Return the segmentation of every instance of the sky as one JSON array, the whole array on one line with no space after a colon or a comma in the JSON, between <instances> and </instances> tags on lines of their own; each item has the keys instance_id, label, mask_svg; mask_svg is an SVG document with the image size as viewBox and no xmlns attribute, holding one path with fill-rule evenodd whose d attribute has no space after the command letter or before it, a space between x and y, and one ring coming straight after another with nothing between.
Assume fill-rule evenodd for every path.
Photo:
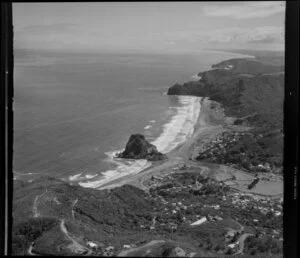
<instances>
[{"instance_id":1,"label":"sky","mask_svg":"<svg viewBox=\"0 0 300 258\"><path fill-rule=\"evenodd\" d=\"M70 51L124 51L128 50L155 51L196 52L206 48L227 49L249 49L272 50L284 50L285 2L281 1L215 2L202 2L197 2L77 2L73 3L67 2L39 3L13 3L14 47L18 49L32 49Z\"/></svg>"}]
</instances>

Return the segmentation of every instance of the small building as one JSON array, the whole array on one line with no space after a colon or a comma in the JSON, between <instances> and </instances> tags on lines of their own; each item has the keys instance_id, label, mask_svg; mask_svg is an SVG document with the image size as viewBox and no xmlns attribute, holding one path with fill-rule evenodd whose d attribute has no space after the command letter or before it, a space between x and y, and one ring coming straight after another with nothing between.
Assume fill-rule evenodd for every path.
<instances>
[{"instance_id":1,"label":"small building","mask_svg":"<svg viewBox=\"0 0 300 258\"><path fill-rule=\"evenodd\" d=\"M281 214L281 212L279 211L275 211L274 215L276 216L280 216Z\"/></svg>"},{"instance_id":2,"label":"small building","mask_svg":"<svg viewBox=\"0 0 300 258\"><path fill-rule=\"evenodd\" d=\"M234 249L236 247L236 243L231 243L233 244L229 244L228 247L232 249Z\"/></svg>"},{"instance_id":3,"label":"small building","mask_svg":"<svg viewBox=\"0 0 300 258\"><path fill-rule=\"evenodd\" d=\"M91 241L89 241L88 240L87 245L92 248L96 248L99 246L97 244Z\"/></svg>"},{"instance_id":4,"label":"small building","mask_svg":"<svg viewBox=\"0 0 300 258\"><path fill-rule=\"evenodd\" d=\"M128 249L132 248L131 247L130 245L123 245L123 248Z\"/></svg>"}]
</instances>

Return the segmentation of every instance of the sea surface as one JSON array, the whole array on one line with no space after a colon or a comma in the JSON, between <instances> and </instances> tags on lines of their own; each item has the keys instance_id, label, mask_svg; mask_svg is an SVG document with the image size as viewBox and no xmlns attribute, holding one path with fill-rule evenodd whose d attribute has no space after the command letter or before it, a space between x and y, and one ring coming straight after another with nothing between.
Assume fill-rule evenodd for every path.
<instances>
[{"instance_id":1,"label":"sea surface","mask_svg":"<svg viewBox=\"0 0 300 258\"><path fill-rule=\"evenodd\" d=\"M86 187L98 187L106 180L127 173L137 173L151 164L145 160L126 160L114 158L115 153L123 149L131 134L138 133L144 134L147 140L156 145L159 151L166 153L181 143L192 134L194 125L197 120L200 110L199 98L183 96L166 96L167 89L176 83L181 83L192 80L199 80L196 73L210 69L211 64L227 59L244 56L232 53L202 51L197 53L179 54L127 53L57 53L16 50L14 62L14 155L13 166L15 179L31 180L41 175L47 175L78 183Z\"/></svg>"}]
</instances>

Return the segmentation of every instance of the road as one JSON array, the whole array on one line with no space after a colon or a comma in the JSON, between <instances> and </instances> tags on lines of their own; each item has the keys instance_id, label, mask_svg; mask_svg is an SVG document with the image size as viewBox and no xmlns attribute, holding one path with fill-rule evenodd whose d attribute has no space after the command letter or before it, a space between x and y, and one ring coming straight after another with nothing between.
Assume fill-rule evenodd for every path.
<instances>
[{"instance_id":1,"label":"road","mask_svg":"<svg viewBox=\"0 0 300 258\"><path fill-rule=\"evenodd\" d=\"M72 241L72 245L71 243L68 247L72 252L76 253L81 254L85 253L85 255L89 255L93 252L87 248L86 247L82 245L69 235L69 233L66 228L64 219L60 219L61 223L60 226L61 230L70 241Z\"/></svg>"},{"instance_id":2,"label":"road","mask_svg":"<svg viewBox=\"0 0 300 258\"><path fill-rule=\"evenodd\" d=\"M72 243L67 247L72 250L71 251L75 253L80 254L91 255L92 251L78 242L72 237L70 235L65 225L65 221L64 219L60 219L60 228L68 240L69 239ZM36 218L41 216L41 215L38 210L38 206L40 198L47 193L47 188L46 191L40 195L37 195L35 198L32 210L33 210L33 216ZM33 249L34 242L32 242L28 249L28 254L31 255L37 255L32 251ZM72 213L72 217L75 218L74 213L74 208L78 201L78 197L73 203L71 211Z\"/></svg>"},{"instance_id":3,"label":"road","mask_svg":"<svg viewBox=\"0 0 300 258\"><path fill-rule=\"evenodd\" d=\"M233 255L236 255L243 254L244 246L244 241L245 241L247 237L254 235L249 233L245 233L241 235L238 241L239 241L239 250Z\"/></svg>"},{"instance_id":4,"label":"road","mask_svg":"<svg viewBox=\"0 0 300 258\"><path fill-rule=\"evenodd\" d=\"M35 256L36 254L32 252L33 247L34 243L33 241L29 247L28 252L29 255Z\"/></svg>"},{"instance_id":5,"label":"road","mask_svg":"<svg viewBox=\"0 0 300 258\"><path fill-rule=\"evenodd\" d=\"M245 241L247 237L254 235L249 233L245 233L241 235L237 241L239 242L239 244L238 251L232 255L236 255L243 254L244 246L244 241ZM238 230L234 230L240 234L243 233L244 229L244 228L245 227L238 222L236 221L234 222L240 226L240 229ZM233 230L232 228L231 230Z\"/></svg>"},{"instance_id":6,"label":"road","mask_svg":"<svg viewBox=\"0 0 300 258\"><path fill-rule=\"evenodd\" d=\"M73 219L75 219L75 213L74 208L78 201L78 197L75 201L74 199L74 202L73 202L71 211Z\"/></svg>"},{"instance_id":7,"label":"road","mask_svg":"<svg viewBox=\"0 0 300 258\"><path fill-rule=\"evenodd\" d=\"M41 216L41 215L38 211L38 203L40 198L48 192L47 188L45 192L41 194L36 196L34 202L32 210L33 212L33 217L35 217L36 218Z\"/></svg>"}]
</instances>

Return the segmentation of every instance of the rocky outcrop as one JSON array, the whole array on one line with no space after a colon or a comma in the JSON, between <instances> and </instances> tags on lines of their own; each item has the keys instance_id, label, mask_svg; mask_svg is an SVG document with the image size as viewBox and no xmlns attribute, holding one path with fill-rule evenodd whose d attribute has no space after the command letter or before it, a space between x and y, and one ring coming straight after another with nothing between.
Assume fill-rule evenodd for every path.
<instances>
[{"instance_id":1,"label":"rocky outcrop","mask_svg":"<svg viewBox=\"0 0 300 258\"><path fill-rule=\"evenodd\" d=\"M159 153L156 147L148 142L143 135L139 134L134 134L132 135L131 135L128 142L127 142L125 150L121 153L119 153L116 155L118 158L137 159L146 159L150 161L154 161L163 160L167 158L166 154Z\"/></svg>"},{"instance_id":2,"label":"rocky outcrop","mask_svg":"<svg viewBox=\"0 0 300 258\"><path fill-rule=\"evenodd\" d=\"M198 82L187 82L182 85L178 84L176 84L169 88L167 94L170 95L186 95L199 96L203 96L207 95L204 93L206 93L202 83Z\"/></svg>"}]
</instances>

